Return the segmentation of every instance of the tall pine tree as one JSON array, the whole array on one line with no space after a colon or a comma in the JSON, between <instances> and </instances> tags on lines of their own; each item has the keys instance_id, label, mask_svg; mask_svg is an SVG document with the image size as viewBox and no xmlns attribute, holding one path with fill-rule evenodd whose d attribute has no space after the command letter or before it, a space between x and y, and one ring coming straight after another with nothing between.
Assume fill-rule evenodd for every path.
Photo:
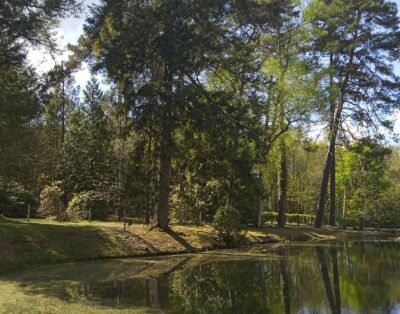
<instances>
[{"instance_id":1,"label":"tall pine tree","mask_svg":"<svg viewBox=\"0 0 400 314\"><path fill-rule=\"evenodd\" d=\"M329 147L324 168L317 214L315 223L315 227L322 227L329 180L334 163L335 149L338 133L343 130L344 122L360 128L354 131L371 135L377 131L379 126L391 127L388 118L398 106L400 98L400 78L394 73L392 61L399 57L398 43L400 38L399 23L396 4L390 1L376 0L353 0L349 1L339 0L326 1L322 0L311 1L305 16L312 23L314 32L313 50L314 54L320 61L320 66L328 65L329 84L325 84L330 94L330 110L332 114L329 141Z\"/></svg>"}]
</instances>

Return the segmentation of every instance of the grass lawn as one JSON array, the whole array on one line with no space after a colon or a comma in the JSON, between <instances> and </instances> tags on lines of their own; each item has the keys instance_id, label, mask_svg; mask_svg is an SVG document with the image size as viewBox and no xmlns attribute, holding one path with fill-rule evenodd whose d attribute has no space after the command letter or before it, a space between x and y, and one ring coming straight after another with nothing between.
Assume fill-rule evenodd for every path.
<instances>
[{"instance_id":1,"label":"grass lawn","mask_svg":"<svg viewBox=\"0 0 400 314\"><path fill-rule=\"evenodd\" d=\"M211 226L192 226L172 225L169 233L156 228L150 230L147 225L135 224L129 227L127 231L123 231L123 223L113 222L99 222L61 223L39 219L33 219L28 223L22 219L6 219L0 217L0 273L26 268L35 265L39 265L98 259L163 255L202 251L226 247L219 239ZM261 229L247 228L244 234L243 244L248 245L265 243L295 241L314 241L342 239L372 239L393 237L393 234L368 231L364 232L332 229L316 229L309 227L290 226L282 229L267 227Z\"/></svg>"}]
</instances>

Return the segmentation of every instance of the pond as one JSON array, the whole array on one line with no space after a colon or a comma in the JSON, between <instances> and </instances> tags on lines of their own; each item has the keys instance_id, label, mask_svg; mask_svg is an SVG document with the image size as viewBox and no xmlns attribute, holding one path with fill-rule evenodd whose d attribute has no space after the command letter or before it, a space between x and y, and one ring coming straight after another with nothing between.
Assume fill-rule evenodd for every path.
<instances>
[{"instance_id":1,"label":"pond","mask_svg":"<svg viewBox=\"0 0 400 314\"><path fill-rule=\"evenodd\" d=\"M206 253L157 258L113 260L60 265L0 276L0 313L191 313L363 313L400 313L400 243L378 242L348 242L323 244L262 246L236 250L225 250Z\"/></svg>"}]
</instances>

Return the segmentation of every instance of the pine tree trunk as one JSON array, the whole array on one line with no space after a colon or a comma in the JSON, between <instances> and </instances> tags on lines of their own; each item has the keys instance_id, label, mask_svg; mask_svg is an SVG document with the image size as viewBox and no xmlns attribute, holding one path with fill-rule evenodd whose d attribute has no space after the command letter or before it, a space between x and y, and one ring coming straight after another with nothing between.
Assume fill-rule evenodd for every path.
<instances>
[{"instance_id":1,"label":"pine tree trunk","mask_svg":"<svg viewBox=\"0 0 400 314\"><path fill-rule=\"evenodd\" d=\"M65 79L64 75L65 75L63 68L62 69L62 76L63 74L62 81L62 90L61 117L61 144L62 148L63 148L65 140L66 126L66 104L65 85Z\"/></svg>"},{"instance_id":2,"label":"pine tree trunk","mask_svg":"<svg viewBox=\"0 0 400 314\"><path fill-rule=\"evenodd\" d=\"M330 176L330 206L329 225L335 226L336 202L336 155L336 146L334 146L332 152L332 158L333 158L331 167ZM335 114L336 107L335 98L333 94L334 82L333 75L331 71L330 78L330 88L329 92L330 112L330 133L332 133L334 124ZM330 67L334 67L334 58L332 52L330 55Z\"/></svg>"},{"instance_id":3,"label":"pine tree trunk","mask_svg":"<svg viewBox=\"0 0 400 314\"><path fill-rule=\"evenodd\" d=\"M164 99L165 103L163 104L164 108L162 109L160 137L159 156L158 188L158 197L154 212L153 222L153 226L155 226L165 230L169 229L169 219L170 201L169 203L170 193L171 169L173 144L172 133L172 122L171 117L172 113L171 108L172 104L168 103L169 99ZM172 93L172 77L168 72L168 68L164 64L162 71L165 83L166 94Z\"/></svg>"},{"instance_id":4,"label":"pine tree trunk","mask_svg":"<svg viewBox=\"0 0 400 314\"><path fill-rule=\"evenodd\" d=\"M335 147L333 148L332 157L332 161L330 177L330 204L329 221L329 225L334 226L336 225L336 160Z\"/></svg>"},{"instance_id":5,"label":"pine tree trunk","mask_svg":"<svg viewBox=\"0 0 400 314\"><path fill-rule=\"evenodd\" d=\"M118 166L118 188L120 192L124 191L124 176L123 176L125 160L124 156L125 154L125 141L122 139L120 139L119 147ZM118 221L120 221L122 215L121 210L121 201L119 205L117 208L117 213L116 211Z\"/></svg>"},{"instance_id":6,"label":"pine tree trunk","mask_svg":"<svg viewBox=\"0 0 400 314\"><path fill-rule=\"evenodd\" d=\"M168 220L170 207L169 200L170 188L171 166L171 155L169 151L169 147L162 147L161 150L159 160L160 165L158 183L159 183L158 190L158 200L155 207L155 211L153 219L153 223L154 225L163 229L168 229L169 219ZM165 138L169 135L164 134Z\"/></svg>"},{"instance_id":7,"label":"pine tree trunk","mask_svg":"<svg viewBox=\"0 0 400 314\"><path fill-rule=\"evenodd\" d=\"M317 212L314 226L317 228L321 228L323 223L324 213L327 196L327 192L330 175L332 171L332 165L334 157L334 151L336 143L336 139L343 106L343 99L341 99L340 103L337 109L334 122L332 126L332 131L330 137L329 148L325 164L321 186L318 211Z\"/></svg>"},{"instance_id":8,"label":"pine tree trunk","mask_svg":"<svg viewBox=\"0 0 400 314\"><path fill-rule=\"evenodd\" d=\"M234 159L236 155L237 157L237 149L238 145L237 138L234 138L232 146L231 155L232 159L230 161L230 173L229 178L227 195L225 205L226 209L233 205L232 203L232 199L234 194L235 188L235 183L236 175L235 173L236 169L236 165Z\"/></svg>"},{"instance_id":9,"label":"pine tree trunk","mask_svg":"<svg viewBox=\"0 0 400 314\"><path fill-rule=\"evenodd\" d=\"M284 227L286 223L286 215L287 193L287 184L288 178L286 148L285 142L282 138L280 145L281 156L280 165L280 169L279 192L279 200L278 204L279 208L278 214L277 221L279 227Z\"/></svg>"},{"instance_id":10,"label":"pine tree trunk","mask_svg":"<svg viewBox=\"0 0 400 314\"><path fill-rule=\"evenodd\" d=\"M345 218L346 212L346 190L344 187L343 194L343 201L342 214L342 218Z\"/></svg>"},{"instance_id":11,"label":"pine tree trunk","mask_svg":"<svg viewBox=\"0 0 400 314\"><path fill-rule=\"evenodd\" d=\"M127 114L125 113L123 117L119 119L119 130L118 135L119 139L118 156L118 188L121 195L125 189L125 174L124 176L125 168L125 149L126 151L125 144L126 146L125 137L125 129L127 122ZM116 215L119 222L123 214L121 206L121 198L118 203L119 203L116 210ZM123 96L119 95L119 103L122 104L122 97Z\"/></svg>"},{"instance_id":12,"label":"pine tree trunk","mask_svg":"<svg viewBox=\"0 0 400 314\"><path fill-rule=\"evenodd\" d=\"M147 204L145 214L145 222L148 226L150 224L152 220L153 210L152 210L154 202L153 201L153 184L154 180L153 169L155 161L154 160L153 143L153 139L151 131L149 134L148 141L148 146L146 156L147 161L147 165L146 170L149 176L149 179L147 187Z\"/></svg>"},{"instance_id":13,"label":"pine tree trunk","mask_svg":"<svg viewBox=\"0 0 400 314\"><path fill-rule=\"evenodd\" d=\"M350 72L348 71L345 75L343 82L340 85L340 89L337 108L336 107L334 118L331 125L331 131L330 135L329 148L325 164L321 186L319 202L318 210L316 214L315 222L314 226L317 228L321 228L323 222L325 205L326 203L328 183L330 175L332 171L332 165L334 158L336 139L338 131L345 99L345 95L347 87L350 77ZM353 63L355 48L356 46L354 45L351 50L347 67L349 71L353 67ZM360 17L358 14L358 22Z\"/></svg>"}]
</instances>

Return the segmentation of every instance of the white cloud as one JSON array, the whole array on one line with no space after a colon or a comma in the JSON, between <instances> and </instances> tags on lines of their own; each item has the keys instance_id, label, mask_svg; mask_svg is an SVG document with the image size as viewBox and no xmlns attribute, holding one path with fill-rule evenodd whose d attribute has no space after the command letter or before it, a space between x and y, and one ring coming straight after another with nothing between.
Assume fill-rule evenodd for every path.
<instances>
[{"instance_id":1,"label":"white cloud","mask_svg":"<svg viewBox=\"0 0 400 314\"><path fill-rule=\"evenodd\" d=\"M28 63L32 66L36 68L39 74L43 74L51 70L56 63L68 60L69 52L67 49L68 44L76 44L79 38L83 32L84 16L87 10L87 6L98 1L96 0L84 0L85 9L79 18L71 17L61 21L59 27L54 30L56 42L58 47L61 51L57 54L51 56L50 52L43 48L35 48L29 49L28 56ZM88 67L85 65L78 71L74 75L77 85L81 85L82 89L90 78L90 73Z\"/></svg>"}]
</instances>

